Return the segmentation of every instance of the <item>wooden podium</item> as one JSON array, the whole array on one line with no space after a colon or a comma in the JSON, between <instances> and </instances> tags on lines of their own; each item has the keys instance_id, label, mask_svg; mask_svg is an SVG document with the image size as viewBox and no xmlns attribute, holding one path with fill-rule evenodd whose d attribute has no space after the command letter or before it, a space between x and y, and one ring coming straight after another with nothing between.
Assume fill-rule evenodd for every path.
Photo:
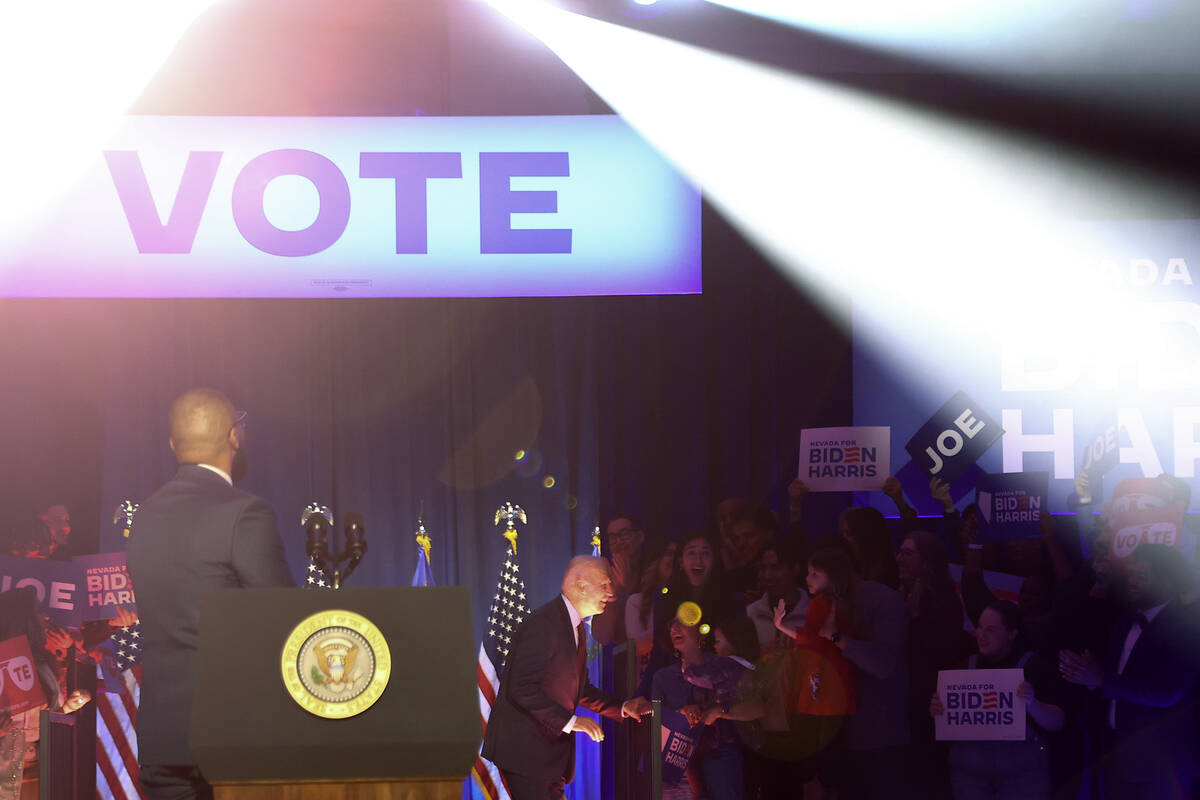
<instances>
[{"instance_id":1,"label":"wooden podium","mask_svg":"<svg viewBox=\"0 0 1200 800\"><path fill-rule=\"evenodd\" d=\"M469 593L464 587L228 590L208 594L202 605L190 746L205 777L213 784L217 800L457 800L478 750L480 735ZM297 680L284 681L290 656L284 649L297 626L311 618L327 619L327 612L348 612L369 621L386 642L391 664L386 685L371 706L352 716L328 718L306 710L292 695ZM301 657L342 636L329 627L292 637L291 655L297 641L305 641ZM311 654L303 669L314 670Z\"/></svg>"}]
</instances>

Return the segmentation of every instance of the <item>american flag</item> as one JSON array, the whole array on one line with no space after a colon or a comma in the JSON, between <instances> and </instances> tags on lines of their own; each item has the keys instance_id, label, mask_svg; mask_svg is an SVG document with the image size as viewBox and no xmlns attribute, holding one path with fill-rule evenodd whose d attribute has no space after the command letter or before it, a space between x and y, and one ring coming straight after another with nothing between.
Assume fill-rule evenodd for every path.
<instances>
[{"instance_id":1,"label":"american flag","mask_svg":"<svg viewBox=\"0 0 1200 800\"><path fill-rule=\"evenodd\" d=\"M520 566L515 550L510 546L505 555L494 596L487 617L487 631L480 646L477 669L477 679L482 733L486 733L491 708L495 701L500 679L515 630L530 612L527 600L525 585L520 575ZM509 797L496 767L478 755L472 770L470 786L474 797L495 800Z\"/></svg>"},{"instance_id":2,"label":"american flag","mask_svg":"<svg viewBox=\"0 0 1200 800\"><path fill-rule=\"evenodd\" d=\"M102 646L104 662L99 668L105 690L97 692L97 795L105 800L139 800L143 797L138 780L136 717L140 696L141 622L120 629Z\"/></svg>"},{"instance_id":3,"label":"american flag","mask_svg":"<svg viewBox=\"0 0 1200 800\"><path fill-rule=\"evenodd\" d=\"M317 589L324 588L333 589L333 582L311 557L310 558L307 569L306 578L302 588Z\"/></svg>"}]
</instances>

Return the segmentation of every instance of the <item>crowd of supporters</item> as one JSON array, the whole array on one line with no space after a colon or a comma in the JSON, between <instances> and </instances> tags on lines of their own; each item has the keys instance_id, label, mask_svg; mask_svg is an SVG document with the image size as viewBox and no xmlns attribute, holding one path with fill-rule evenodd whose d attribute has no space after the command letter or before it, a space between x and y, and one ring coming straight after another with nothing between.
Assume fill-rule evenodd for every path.
<instances>
[{"instance_id":1,"label":"crowd of supporters","mask_svg":"<svg viewBox=\"0 0 1200 800\"><path fill-rule=\"evenodd\" d=\"M847 508L827 532L805 522L807 487L798 480L789 485L789 519L736 499L721 501L710 529L674 537L645 532L635 517L620 513L607 524L607 549L618 600L592 622L597 639L637 650L637 692L680 712L699 735L685 778L664 787L664 797L727 800L786 798L886 798L1162 800L1194 796L1199 760L1200 607L1194 587L1195 544L1188 516L1176 546L1144 542L1128 553L1115 553L1111 502L1100 509L1083 474L1076 483L1077 514L1040 515L1037 541L983 542L975 505L958 510L947 485L934 479L929 493L946 511L940 518L918 518L894 477L880 486L897 508L891 519L870 506ZM1026 709L1023 741L937 741L934 720L947 711L936 686L942 669L1023 669L1016 696ZM1190 505L1188 484L1166 475L1139 485L1133 503ZM985 568L1022 577L1018 593L1006 600L989 588Z\"/></svg>"},{"instance_id":2,"label":"crowd of supporters","mask_svg":"<svg viewBox=\"0 0 1200 800\"><path fill-rule=\"evenodd\" d=\"M23 637L29 648L44 703L16 714L0 708L0 776L0 800L32 800L38 796L38 748L40 737L39 714L44 709L66 713L78 711L92 699L96 665L106 656L101 646L118 629L135 623L137 614L122 608L114 619L85 623L79 628L68 628L52 620L34 586L18 586L0 591L0 642ZM0 521L0 553L17 557L69 561L73 556L70 515L65 505L54 504L32 517L21 517Z\"/></svg>"}]
</instances>

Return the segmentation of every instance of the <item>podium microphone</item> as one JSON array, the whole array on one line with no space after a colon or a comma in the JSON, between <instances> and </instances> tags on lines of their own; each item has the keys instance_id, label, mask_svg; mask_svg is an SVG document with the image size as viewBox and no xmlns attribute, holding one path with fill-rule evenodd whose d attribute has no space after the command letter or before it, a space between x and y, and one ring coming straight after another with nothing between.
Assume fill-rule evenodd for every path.
<instances>
[{"instance_id":1,"label":"podium microphone","mask_svg":"<svg viewBox=\"0 0 1200 800\"><path fill-rule=\"evenodd\" d=\"M365 540L365 523L361 514L357 512L351 512L346 515L344 527L345 549L344 558L348 558L348 562L344 571L340 576L343 580L351 574L361 560L367 549L367 544Z\"/></svg>"},{"instance_id":2,"label":"podium microphone","mask_svg":"<svg viewBox=\"0 0 1200 800\"><path fill-rule=\"evenodd\" d=\"M322 506L314 502L305 508L302 515L301 523L306 531L306 553L322 572L330 576L333 572L329 560L328 540L329 528L332 523L332 515L328 507Z\"/></svg>"}]
</instances>

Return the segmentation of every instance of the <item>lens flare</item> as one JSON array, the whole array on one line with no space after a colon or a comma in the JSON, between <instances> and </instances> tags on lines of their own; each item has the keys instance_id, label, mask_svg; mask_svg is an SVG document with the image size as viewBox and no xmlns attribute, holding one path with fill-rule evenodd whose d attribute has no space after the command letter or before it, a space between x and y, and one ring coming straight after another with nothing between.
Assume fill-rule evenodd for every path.
<instances>
[{"instance_id":1,"label":"lens flare","mask_svg":"<svg viewBox=\"0 0 1200 800\"><path fill-rule=\"evenodd\" d=\"M677 617L684 625L693 626L700 622L702 615L702 610L700 606L694 602L690 601L686 601L680 605L677 611Z\"/></svg>"}]
</instances>

